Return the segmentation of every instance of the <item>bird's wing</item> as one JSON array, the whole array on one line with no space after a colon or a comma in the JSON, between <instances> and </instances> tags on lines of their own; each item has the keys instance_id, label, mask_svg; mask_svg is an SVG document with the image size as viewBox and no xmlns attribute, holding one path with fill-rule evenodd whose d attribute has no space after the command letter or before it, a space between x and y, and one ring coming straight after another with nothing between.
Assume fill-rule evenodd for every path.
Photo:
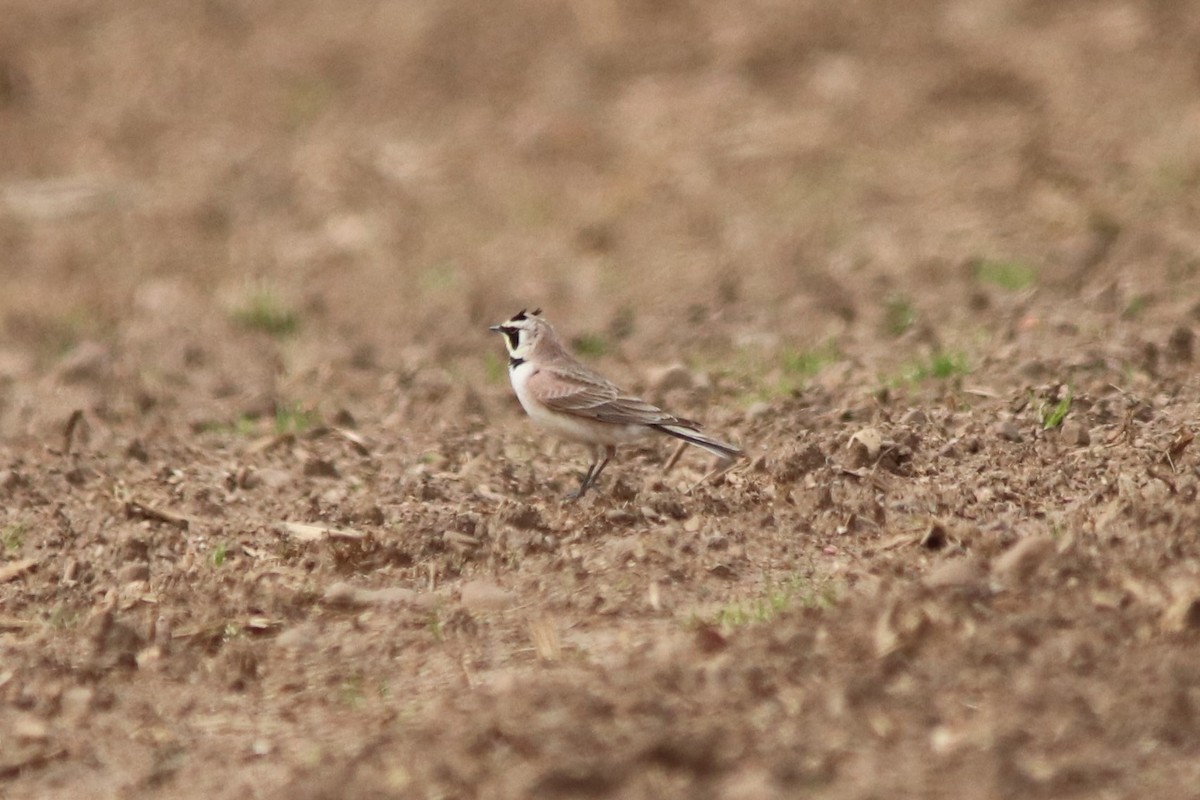
<instances>
[{"instance_id":1,"label":"bird's wing","mask_svg":"<svg viewBox=\"0 0 1200 800\"><path fill-rule=\"evenodd\" d=\"M593 372L580 367L543 367L530 377L529 385L538 400L553 410L607 423L652 425L667 424L693 428L700 427L691 421L678 418L639 398L623 395L615 385Z\"/></svg>"},{"instance_id":2,"label":"bird's wing","mask_svg":"<svg viewBox=\"0 0 1200 800\"><path fill-rule=\"evenodd\" d=\"M592 410L616 399L620 393L616 386L600 376L580 368L548 366L539 368L528 378L528 385L537 400L553 410L589 416Z\"/></svg>"}]
</instances>

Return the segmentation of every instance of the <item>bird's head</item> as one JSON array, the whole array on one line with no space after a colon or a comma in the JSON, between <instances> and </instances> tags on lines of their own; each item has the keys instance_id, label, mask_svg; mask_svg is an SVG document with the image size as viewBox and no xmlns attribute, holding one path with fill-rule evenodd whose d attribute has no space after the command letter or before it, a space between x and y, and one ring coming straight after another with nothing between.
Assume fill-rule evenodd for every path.
<instances>
[{"instance_id":1,"label":"bird's head","mask_svg":"<svg viewBox=\"0 0 1200 800\"><path fill-rule=\"evenodd\" d=\"M538 308L530 312L523 309L506 321L490 327L491 331L501 333L505 339L505 344L511 359L523 360L551 330L549 323L541 316L542 310Z\"/></svg>"}]
</instances>

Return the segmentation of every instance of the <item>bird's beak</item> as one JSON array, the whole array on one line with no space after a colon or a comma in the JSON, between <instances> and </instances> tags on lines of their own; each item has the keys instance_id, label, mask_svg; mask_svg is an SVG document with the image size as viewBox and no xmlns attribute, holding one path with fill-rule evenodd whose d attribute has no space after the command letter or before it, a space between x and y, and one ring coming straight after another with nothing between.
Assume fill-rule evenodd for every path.
<instances>
[{"instance_id":1,"label":"bird's beak","mask_svg":"<svg viewBox=\"0 0 1200 800\"><path fill-rule=\"evenodd\" d=\"M489 331L496 332L501 332L502 325L496 324L498 325L493 325L489 327Z\"/></svg>"}]
</instances>

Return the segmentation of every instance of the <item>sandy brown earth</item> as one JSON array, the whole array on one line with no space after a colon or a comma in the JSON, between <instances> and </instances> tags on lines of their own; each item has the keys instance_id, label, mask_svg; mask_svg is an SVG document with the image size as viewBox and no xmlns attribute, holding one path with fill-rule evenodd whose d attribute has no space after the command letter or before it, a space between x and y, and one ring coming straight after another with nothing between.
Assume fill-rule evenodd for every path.
<instances>
[{"instance_id":1,"label":"sandy brown earth","mask_svg":"<svg viewBox=\"0 0 1200 800\"><path fill-rule=\"evenodd\" d=\"M994 0L794 2L407 2L111 0L7 0L0 44L0 798L874 798L1185 797L1200 785L1200 538L1196 327L1200 327L1200 15L1192 2ZM623 384L747 448L746 461L715 480L698 450L667 472L669 441L628 448L584 501L565 503L586 455L536 433L507 387L502 342L485 327L538 304L589 362Z\"/></svg>"}]
</instances>

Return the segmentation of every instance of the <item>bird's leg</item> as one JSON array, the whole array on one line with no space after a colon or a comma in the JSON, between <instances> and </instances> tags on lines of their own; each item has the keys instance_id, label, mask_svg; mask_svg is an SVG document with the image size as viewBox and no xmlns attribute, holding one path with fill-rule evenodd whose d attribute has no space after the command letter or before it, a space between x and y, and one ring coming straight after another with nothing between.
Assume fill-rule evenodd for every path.
<instances>
[{"instance_id":1,"label":"bird's leg","mask_svg":"<svg viewBox=\"0 0 1200 800\"><path fill-rule=\"evenodd\" d=\"M595 459L581 483L580 488L575 492L568 496L568 499L574 500L582 497L596 482L600 474L615 454L616 450L615 446L611 445L607 445L604 449L602 458L597 454Z\"/></svg>"},{"instance_id":2,"label":"bird's leg","mask_svg":"<svg viewBox=\"0 0 1200 800\"><path fill-rule=\"evenodd\" d=\"M606 445L604 451L603 459L598 461L587 483L587 488L594 486L601 473L614 456L616 449L614 445Z\"/></svg>"},{"instance_id":3,"label":"bird's leg","mask_svg":"<svg viewBox=\"0 0 1200 800\"><path fill-rule=\"evenodd\" d=\"M581 480L580 486L575 491L569 492L566 496L566 500L577 500L583 496L590 484L591 475L595 468L597 462L593 462L589 467L588 471Z\"/></svg>"},{"instance_id":4,"label":"bird's leg","mask_svg":"<svg viewBox=\"0 0 1200 800\"><path fill-rule=\"evenodd\" d=\"M569 500L576 500L582 497L590 486L593 479L593 475L597 470L599 459L598 454L593 451L593 460L581 481L579 488L573 492L569 493L565 498Z\"/></svg>"}]
</instances>

